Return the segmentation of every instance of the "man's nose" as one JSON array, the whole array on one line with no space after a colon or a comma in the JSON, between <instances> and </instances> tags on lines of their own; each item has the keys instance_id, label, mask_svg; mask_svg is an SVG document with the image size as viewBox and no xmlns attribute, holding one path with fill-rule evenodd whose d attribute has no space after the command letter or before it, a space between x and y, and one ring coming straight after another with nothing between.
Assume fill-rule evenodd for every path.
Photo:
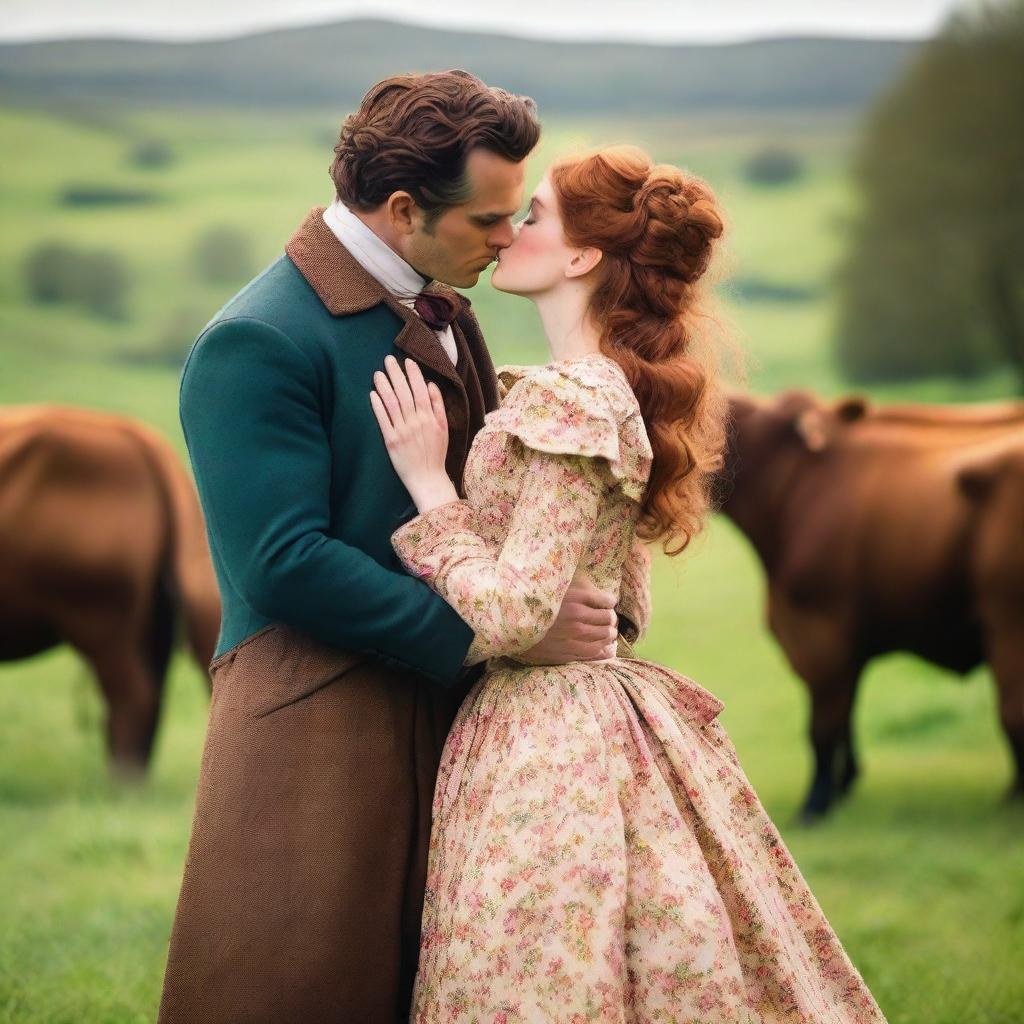
<instances>
[{"instance_id":1,"label":"man's nose","mask_svg":"<svg viewBox=\"0 0 1024 1024\"><path fill-rule=\"evenodd\" d=\"M509 221L494 229L489 236L487 242L489 248L502 249L508 247L514 241L516 232L511 222Z\"/></svg>"}]
</instances>

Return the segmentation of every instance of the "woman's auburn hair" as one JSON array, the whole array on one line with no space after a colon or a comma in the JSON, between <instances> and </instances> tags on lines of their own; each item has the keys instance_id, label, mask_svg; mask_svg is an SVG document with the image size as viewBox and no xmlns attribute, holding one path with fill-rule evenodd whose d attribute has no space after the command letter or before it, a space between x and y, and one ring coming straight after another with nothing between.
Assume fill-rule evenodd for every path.
<instances>
[{"instance_id":1,"label":"woman's auburn hair","mask_svg":"<svg viewBox=\"0 0 1024 1024\"><path fill-rule=\"evenodd\" d=\"M567 243L602 250L588 311L601 330L601 350L619 364L635 393L653 450L653 463L637 526L637 535L646 542L661 541L666 554L679 555L702 527L711 504L714 478L721 466L726 439L727 398L721 386L713 337L720 322L710 315L706 271L725 224L707 183L669 164L654 164L644 151L631 146L614 146L559 161L550 172Z\"/></svg>"},{"instance_id":2,"label":"woman's auburn hair","mask_svg":"<svg viewBox=\"0 0 1024 1024\"><path fill-rule=\"evenodd\" d=\"M358 109L343 121L330 170L338 198L349 207L363 212L375 209L396 191L407 191L426 214L428 227L444 209L470 199L465 165L471 149L481 147L516 163L526 158L539 141L540 131L535 101L489 85L465 70L395 76L376 83L364 96Z\"/></svg>"}]
</instances>

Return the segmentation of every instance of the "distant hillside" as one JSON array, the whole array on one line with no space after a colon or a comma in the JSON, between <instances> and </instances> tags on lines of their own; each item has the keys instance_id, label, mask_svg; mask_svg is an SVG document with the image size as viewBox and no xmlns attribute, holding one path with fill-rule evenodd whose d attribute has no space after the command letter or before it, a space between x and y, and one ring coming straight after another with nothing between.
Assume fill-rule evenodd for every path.
<instances>
[{"instance_id":1,"label":"distant hillside","mask_svg":"<svg viewBox=\"0 0 1024 1024\"><path fill-rule=\"evenodd\" d=\"M774 39L727 45L654 46L639 44L549 42L485 34L428 29L378 20L351 20L325 26L273 31L235 39L184 43L164 43L118 40L76 40L0 45L0 100L90 100L260 106L353 105L372 82L398 72L464 67L492 83L534 96L546 112L668 113L730 109L753 111L863 107L898 73L919 44L902 41L813 38Z\"/></svg>"}]
</instances>

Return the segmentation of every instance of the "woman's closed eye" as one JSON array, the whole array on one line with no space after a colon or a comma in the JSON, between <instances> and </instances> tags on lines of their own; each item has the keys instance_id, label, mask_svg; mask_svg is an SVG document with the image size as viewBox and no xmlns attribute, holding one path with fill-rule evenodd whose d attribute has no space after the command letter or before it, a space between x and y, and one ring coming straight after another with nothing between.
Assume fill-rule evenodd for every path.
<instances>
[{"instance_id":1,"label":"woman's closed eye","mask_svg":"<svg viewBox=\"0 0 1024 1024\"><path fill-rule=\"evenodd\" d=\"M520 221L520 227L534 224L536 222L535 209L536 200L532 198L525 213L524 219Z\"/></svg>"}]
</instances>

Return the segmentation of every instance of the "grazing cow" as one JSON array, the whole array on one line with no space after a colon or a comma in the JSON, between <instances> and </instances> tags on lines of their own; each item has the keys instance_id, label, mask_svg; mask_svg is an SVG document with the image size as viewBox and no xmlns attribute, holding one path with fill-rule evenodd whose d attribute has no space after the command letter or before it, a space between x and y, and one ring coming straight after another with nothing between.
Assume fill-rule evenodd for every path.
<instances>
[{"instance_id":1,"label":"grazing cow","mask_svg":"<svg viewBox=\"0 0 1024 1024\"><path fill-rule=\"evenodd\" d=\"M0 661L26 658L66 641L93 666L107 705L107 742L114 769L123 774L140 775L148 764L159 714L164 679L173 643L177 613L181 613L192 652L204 670L212 657L219 627L220 605L199 504L192 483L174 451L158 434L131 419L84 409L49 404L0 408Z\"/></svg>"},{"instance_id":2,"label":"grazing cow","mask_svg":"<svg viewBox=\"0 0 1024 1024\"><path fill-rule=\"evenodd\" d=\"M805 821L821 815L848 789L859 771L850 729L857 683L867 662L883 653L906 650L963 675L987 658L999 687L1002 723L1017 767L1011 794L1024 795L1024 539L1024 489L1018 476L1024 444L1024 402L967 408L901 406L870 408L863 398L850 397L826 406L806 392L790 391L770 400L734 394L730 401L730 437L721 477L722 509L750 539L768 576L768 624L811 695L810 733L815 759L814 775L802 812Z\"/></svg>"}]
</instances>

